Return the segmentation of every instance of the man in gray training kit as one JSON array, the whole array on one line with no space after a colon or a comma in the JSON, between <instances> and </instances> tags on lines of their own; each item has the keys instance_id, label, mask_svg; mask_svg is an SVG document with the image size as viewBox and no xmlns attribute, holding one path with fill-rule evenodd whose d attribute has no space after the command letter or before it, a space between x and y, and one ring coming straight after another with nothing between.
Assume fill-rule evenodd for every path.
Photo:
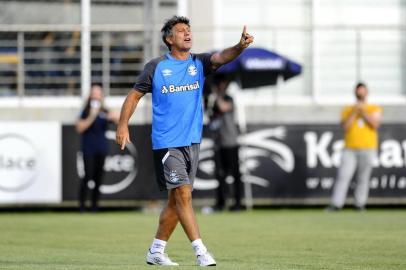
<instances>
[{"instance_id":1,"label":"man in gray training kit","mask_svg":"<svg viewBox=\"0 0 406 270\"><path fill-rule=\"evenodd\" d=\"M215 266L216 262L208 251L201 238L192 205L192 187L197 167L199 147L201 140L203 124L202 93L205 77L222 65L231 61L253 42L253 37L247 33L245 25L239 41L236 45L215 53L194 54L190 52L192 45L192 35L188 18L175 16L165 23L161 31L163 40L169 49L168 53L147 63L143 71L137 79L133 89L129 93L122 107L120 119L117 129L116 142L124 149L126 143L130 143L128 127L128 122L142 96L147 93L152 93L152 143L156 174L160 190L168 190L168 201L160 216L159 225L154 239L148 251L146 260L148 264L159 265L178 265L165 254L164 249L179 221L191 243L199 266Z\"/></svg>"}]
</instances>

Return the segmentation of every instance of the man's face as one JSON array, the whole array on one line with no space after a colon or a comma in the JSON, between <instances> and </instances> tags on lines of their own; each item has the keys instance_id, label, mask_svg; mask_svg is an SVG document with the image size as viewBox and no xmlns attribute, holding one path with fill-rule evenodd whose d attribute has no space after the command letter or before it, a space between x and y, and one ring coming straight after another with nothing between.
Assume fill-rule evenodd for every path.
<instances>
[{"instance_id":1,"label":"man's face","mask_svg":"<svg viewBox=\"0 0 406 270\"><path fill-rule=\"evenodd\" d=\"M368 91L366 87L362 86L358 87L355 91L355 95L357 99L358 100L363 101L365 100L368 93Z\"/></svg>"},{"instance_id":2,"label":"man's face","mask_svg":"<svg viewBox=\"0 0 406 270\"><path fill-rule=\"evenodd\" d=\"M192 45L192 34L190 28L187 24L181 23L179 23L172 27L172 35L167 38L167 40L171 45L172 49L176 49L180 51L188 51L191 49Z\"/></svg>"}]
</instances>

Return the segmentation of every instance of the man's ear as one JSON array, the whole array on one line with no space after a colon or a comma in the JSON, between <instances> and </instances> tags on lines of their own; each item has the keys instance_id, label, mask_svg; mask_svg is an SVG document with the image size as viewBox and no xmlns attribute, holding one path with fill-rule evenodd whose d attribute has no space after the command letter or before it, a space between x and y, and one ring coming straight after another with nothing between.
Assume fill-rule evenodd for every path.
<instances>
[{"instance_id":1,"label":"man's ear","mask_svg":"<svg viewBox=\"0 0 406 270\"><path fill-rule=\"evenodd\" d=\"M173 43L170 37L172 36L169 36L165 38L167 42L171 45L173 45Z\"/></svg>"}]
</instances>

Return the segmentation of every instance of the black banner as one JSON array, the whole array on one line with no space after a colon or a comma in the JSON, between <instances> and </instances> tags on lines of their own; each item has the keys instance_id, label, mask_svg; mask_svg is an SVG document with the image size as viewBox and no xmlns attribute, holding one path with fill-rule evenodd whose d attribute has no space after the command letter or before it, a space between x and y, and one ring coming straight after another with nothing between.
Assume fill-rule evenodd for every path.
<instances>
[{"instance_id":1,"label":"black banner","mask_svg":"<svg viewBox=\"0 0 406 270\"><path fill-rule=\"evenodd\" d=\"M165 195L160 193L153 174L152 151L150 136L151 130L150 125L130 127L130 132L133 145L128 145L125 150L121 151L119 147L115 144L115 130L110 130L106 134L109 140L109 154L106 159L104 169L105 172L101 189L101 200L118 199L123 200L146 199L160 198ZM80 137L76 132L73 125L63 126L62 138L63 164L62 168L63 172L63 200L75 200L78 198L79 180L83 173L83 163L80 148Z\"/></svg>"},{"instance_id":2,"label":"black banner","mask_svg":"<svg viewBox=\"0 0 406 270\"><path fill-rule=\"evenodd\" d=\"M240 136L240 151L241 169L244 181L251 183L254 198L292 199L329 198L333 186L337 168L340 162L343 145L341 128L337 125L250 125L247 133ZM166 196L166 192L159 192L155 181L152 160L152 154L150 138L150 126L146 125L129 127L135 148L128 147L123 153L115 144L113 131L107 136L111 139L110 152L105 165L106 174L102 188L102 199L142 199L161 198ZM380 127L380 145L374 170L370 183L370 197L385 198L406 198L406 126L399 124L388 124ZM75 132L73 126L63 126L63 200L69 200L76 199L80 172L79 136ZM201 147L199 167L194 189L194 197L213 197L217 182L214 178L213 142L205 132Z\"/></svg>"}]
</instances>

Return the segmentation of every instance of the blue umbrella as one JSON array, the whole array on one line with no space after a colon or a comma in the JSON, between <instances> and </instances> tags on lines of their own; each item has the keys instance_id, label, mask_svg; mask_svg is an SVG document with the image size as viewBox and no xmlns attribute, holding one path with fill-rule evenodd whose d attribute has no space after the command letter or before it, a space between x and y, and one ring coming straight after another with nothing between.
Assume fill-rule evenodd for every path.
<instances>
[{"instance_id":1,"label":"blue umbrella","mask_svg":"<svg viewBox=\"0 0 406 270\"><path fill-rule=\"evenodd\" d=\"M226 75L239 84L241 88L251 88L270 85L276 85L280 75L285 81L300 74L302 70L301 65L278 54L262 48L247 48L240 56L231 62L219 68L216 73Z\"/></svg>"}]
</instances>

